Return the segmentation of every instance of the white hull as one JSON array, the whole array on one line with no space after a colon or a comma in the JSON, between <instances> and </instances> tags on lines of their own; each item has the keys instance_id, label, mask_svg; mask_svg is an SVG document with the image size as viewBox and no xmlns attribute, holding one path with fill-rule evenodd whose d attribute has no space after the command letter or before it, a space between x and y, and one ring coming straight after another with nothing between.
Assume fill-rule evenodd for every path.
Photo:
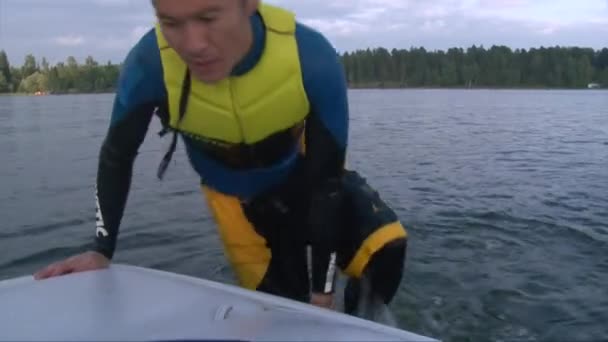
<instances>
[{"instance_id":1,"label":"white hull","mask_svg":"<svg viewBox=\"0 0 608 342\"><path fill-rule=\"evenodd\" d=\"M110 268L98 271L84 272L37 281L30 276L0 281L0 340L25 341L148 341L187 339L195 340L300 341L370 341L393 340L422 342L435 340L408 332L332 311L285 299L207 280L156 270L127 265L113 264Z\"/></svg>"}]
</instances>

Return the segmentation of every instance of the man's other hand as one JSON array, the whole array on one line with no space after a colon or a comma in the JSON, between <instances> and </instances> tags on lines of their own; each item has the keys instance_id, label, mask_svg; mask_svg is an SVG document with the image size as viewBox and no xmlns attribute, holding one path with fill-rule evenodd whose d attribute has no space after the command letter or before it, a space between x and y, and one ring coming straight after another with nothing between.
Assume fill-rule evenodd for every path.
<instances>
[{"instance_id":1,"label":"man's other hand","mask_svg":"<svg viewBox=\"0 0 608 342\"><path fill-rule=\"evenodd\" d=\"M310 303L319 307L320 307L333 310L335 308L334 305L334 298L333 294L312 293L314 294L311 295L311 299Z\"/></svg>"}]
</instances>

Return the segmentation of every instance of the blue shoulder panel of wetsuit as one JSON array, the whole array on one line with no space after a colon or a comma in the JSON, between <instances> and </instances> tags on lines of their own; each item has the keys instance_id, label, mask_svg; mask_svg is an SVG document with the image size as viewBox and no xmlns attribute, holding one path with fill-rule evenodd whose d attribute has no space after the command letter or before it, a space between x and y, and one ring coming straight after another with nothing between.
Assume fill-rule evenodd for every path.
<instances>
[{"instance_id":1,"label":"blue shoulder panel of wetsuit","mask_svg":"<svg viewBox=\"0 0 608 342\"><path fill-rule=\"evenodd\" d=\"M165 101L167 96L164 84L162 66L161 60L154 29L150 29L141 39L129 52L123 64L118 82L118 87L111 120L112 125L121 120L127 115L144 115L152 113L136 113L139 106L152 104L159 105Z\"/></svg>"},{"instance_id":2,"label":"blue shoulder panel of wetsuit","mask_svg":"<svg viewBox=\"0 0 608 342\"><path fill-rule=\"evenodd\" d=\"M347 84L343 68L336 51L329 41L319 32L299 22L296 26L296 33L305 89L309 98L313 113L331 134L336 144L343 148L347 146L349 120L347 94Z\"/></svg>"}]
</instances>

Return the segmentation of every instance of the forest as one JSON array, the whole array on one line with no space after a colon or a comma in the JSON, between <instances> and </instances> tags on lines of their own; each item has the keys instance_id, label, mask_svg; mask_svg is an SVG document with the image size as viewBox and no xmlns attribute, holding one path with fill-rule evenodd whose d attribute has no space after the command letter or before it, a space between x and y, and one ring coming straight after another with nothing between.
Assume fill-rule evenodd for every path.
<instances>
[{"instance_id":1,"label":"forest","mask_svg":"<svg viewBox=\"0 0 608 342\"><path fill-rule=\"evenodd\" d=\"M89 55L83 63L79 63L73 56L68 57L65 62L60 62L51 67L44 56L39 63L32 54L27 55L22 66L10 66L6 51L0 51L0 93L35 93L39 92L53 94L78 93L96 93L111 92L115 90L120 70L120 65L110 63L100 64Z\"/></svg>"},{"instance_id":2,"label":"forest","mask_svg":"<svg viewBox=\"0 0 608 342\"><path fill-rule=\"evenodd\" d=\"M422 47L406 49L387 49L382 47L338 53L350 88L558 88L572 89L586 88L593 84L598 87L608 87L608 47L598 50L576 47L546 47L513 50L508 47L495 45L487 49L482 46L429 51ZM78 93L100 93L113 92L116 87L122 64L100 63L90 56L80 63L72 56L68 56L65 61L50 65L44 56L39 60L32 54L25 56L22 66L11 66L6 52L0 50L0 93L31 93L55 94Z\"/></svg>"}]
</instances>

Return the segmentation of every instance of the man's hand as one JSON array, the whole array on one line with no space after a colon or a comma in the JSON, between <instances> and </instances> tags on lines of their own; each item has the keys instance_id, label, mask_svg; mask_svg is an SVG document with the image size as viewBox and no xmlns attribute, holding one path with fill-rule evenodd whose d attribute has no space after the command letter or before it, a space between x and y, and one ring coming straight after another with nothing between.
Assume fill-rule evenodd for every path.
<instances>
[{"instance_id":1,"label":"man's hand","mask_svg":"<svg viewBox=\"0 0 608 342\"><path fill-rule=\"evenodd\" d=\"M34 278L38 280L71 273L106 268L110 265L110 260L100 253L92 251L89 251L51 264L35 273Z\"/></svg>"},{"instance_id":2,"label":"man's hand","mask_svg":"<svg viewBox=\"0 0 608 342\"><path fill-rule=\"evenodd\" d=\"M334 302L334 298L333 294L312 293L310 303L317 306L324 308L333 310L334 308L335 310Z\"/></svg>"}]
</instances>

